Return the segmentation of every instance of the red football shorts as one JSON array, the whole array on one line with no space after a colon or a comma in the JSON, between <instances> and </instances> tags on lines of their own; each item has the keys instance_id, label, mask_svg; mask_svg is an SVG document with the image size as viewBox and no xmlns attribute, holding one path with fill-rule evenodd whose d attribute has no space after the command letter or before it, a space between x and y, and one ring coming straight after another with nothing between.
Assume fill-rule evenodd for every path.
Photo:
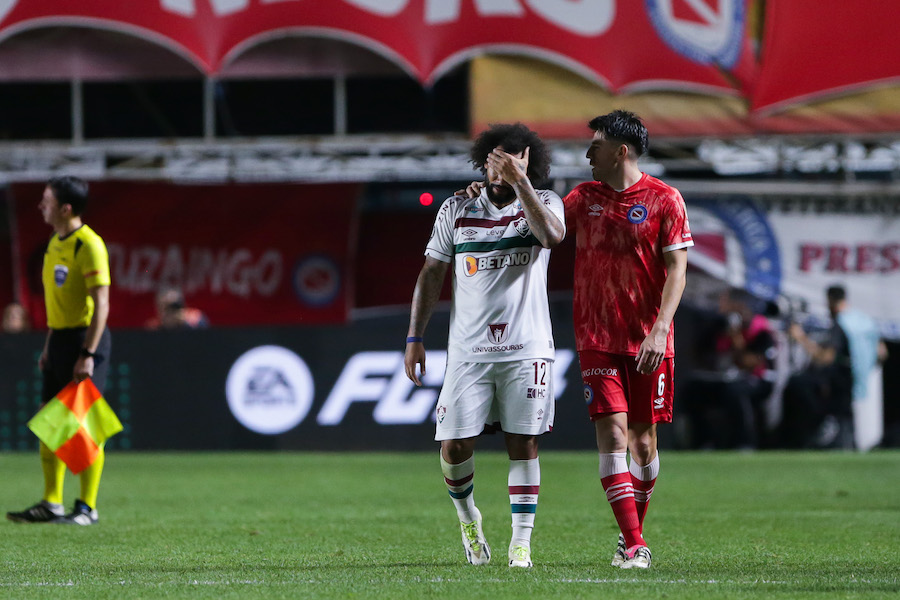
<instances>
[{"instance_id":1,"label":"red football shorts","mask_svg":"<svg viewBox=\"0 0 900 600\"><path fill-rule=\"evenodd\" d=\"M628 413L629 422L642 423L672 422L674 392L674 358L665 358L659 368L651 375L643 375L636 370L636 360L634 356L613 354L591 350L584 350L579 353L585 400L588 406L590 418L594 420L608 414L623 412Z\"/></svg>"}]
</instances>

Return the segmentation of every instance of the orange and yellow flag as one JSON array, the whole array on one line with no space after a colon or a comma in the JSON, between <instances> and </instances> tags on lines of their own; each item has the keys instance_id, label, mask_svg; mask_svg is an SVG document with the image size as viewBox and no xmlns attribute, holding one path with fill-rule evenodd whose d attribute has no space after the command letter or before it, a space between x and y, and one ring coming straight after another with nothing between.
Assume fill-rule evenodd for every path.
<instances>
[{"instance_id":1,"label":"orange and yellow flag","mask_svg":"<svg viewBox=\"0 0 900 600\"><path fill-rule=\"evenodd\" d=\"M27 424L34 434L52 450L69 468L74 474L78 474L93 463L105 441L123 429L122 424L91 380L87 379L79 383L71 382L40 410Z\"/></svg>"}]
</instances>

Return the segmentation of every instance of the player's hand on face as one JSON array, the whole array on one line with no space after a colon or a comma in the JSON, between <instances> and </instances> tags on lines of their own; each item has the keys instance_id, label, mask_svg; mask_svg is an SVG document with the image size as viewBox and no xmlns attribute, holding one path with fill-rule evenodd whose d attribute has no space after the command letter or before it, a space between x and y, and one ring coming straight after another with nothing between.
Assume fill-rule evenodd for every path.
<instances>
[{"instance_id":1,"label":"player's hand on face","mask_svg":"<svg viewBox=\"0 0 900 600\"><path fill-rule=\"evenodd\" d=\"M422 383L419 376L416 371L416 365L420 365L420 373L423 377L426 373L425 361L426 355L423 342L412 342L407 344L404 359L405 371L407 376L417 386L421 387Z\"/></svg>"},{"instance_id":2,"label":"player's hand on face","mask_svg":"<svg viewBox=\"0 0 900 600\"><path fill-rule=\"evenodd\" d=\"M473 198L477 197L481 194L481 190L485 187L485 183L482 181L473 181L466 189L462 190L457 190L454 195L459 196L466 196L469 198Z\"/></svg>"},{"instance_id":3,"label":"player's hand on face","mask_svg":"<svg viewBox=\"0 0 900 600\"><path fill-rule=\"evenodd\" d=\"M526 147L524 151L521 155L514 155L506 152L499 148L495 148L487 157L487 164L490 169L499 174L506 183L512 184L521 178L526 176L530 152L530 147Z\"/></svg>"}]
</instances>

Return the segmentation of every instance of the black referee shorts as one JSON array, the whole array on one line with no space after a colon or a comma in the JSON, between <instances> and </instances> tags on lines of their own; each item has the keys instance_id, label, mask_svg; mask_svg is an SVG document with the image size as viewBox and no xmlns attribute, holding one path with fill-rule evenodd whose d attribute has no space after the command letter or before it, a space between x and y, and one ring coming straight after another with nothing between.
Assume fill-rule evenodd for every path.
<instances>
[{"instance_id":1,"label":"black referee shorts","mask_svg":"<svg viewBox=\"0 0 900 600\"><path fill-rule=\"evenodd\" d=\"M73 381L73 371L85 338L87 328L73 328L69 329L55 329L51 331L48 343L48 360L43 373L42 399L45 403L53 398L67 385ZM94 365L94 373L91 379L100 392L103 393L107 377L111 347L111 334L107 328L103 333L99 344L95 352Z\"/></svg>"}]
</instances>

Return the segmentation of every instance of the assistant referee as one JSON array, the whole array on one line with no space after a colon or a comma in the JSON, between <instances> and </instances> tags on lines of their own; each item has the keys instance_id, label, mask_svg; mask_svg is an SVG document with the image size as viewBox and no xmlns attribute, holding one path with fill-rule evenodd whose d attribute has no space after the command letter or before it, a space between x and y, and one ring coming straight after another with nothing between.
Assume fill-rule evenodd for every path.
<instances>
[{"instance_id":1,"label":"assistant referee","mask_svg":"<svg viewBox=\"0 0 900 600\"><path fill-rule=\"evenodd\" d=\"M102 394L105 384L111 348L111 337L106 325L109 313L109 287L111 282L108 253L105 243L81 218L88 199L88 183L76 177L59 177L50 180L45 187L39 207L45 222L55 229L44 255L42 275L49 331L39 361L39 366L43 376L42 400L46 403L74 379L77 383L89 377ZM65 465L45 444L40 443L40 453L46 491L41 502L21 512L8 512L7 519L19 522L49 522L63 524L92 525L99 519L96 507L99 484L105 457L103 447L91 466L80 473L81 492L71 513L66 514L63 505L63 489Z\"/></svg>"}]
</instances>

